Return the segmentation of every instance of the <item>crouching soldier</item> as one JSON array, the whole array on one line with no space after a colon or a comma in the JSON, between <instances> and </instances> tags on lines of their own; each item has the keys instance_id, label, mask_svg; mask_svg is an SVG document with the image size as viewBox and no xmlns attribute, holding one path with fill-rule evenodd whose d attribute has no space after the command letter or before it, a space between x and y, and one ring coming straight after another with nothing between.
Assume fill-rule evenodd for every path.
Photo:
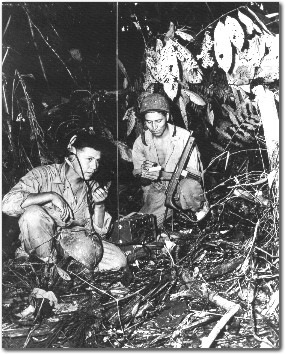
<instances>
[{"instance_id":1,"label":"crouching soldier","mask_svg":"<svg viewBox=\"0 0 286 354\"><path fill-rule=\"evenodd\" d=\"M139 212L154 214L157 218L158 229L162 227L166 208L165 203L166 196L165 193L174 171L188 140L190 133L186 130L168 123L169 117L169 106L165 97L159 94L150 94L141 101L140 114L144 122L147 129L141 136L137 138L133 146L132 156L134 167L133 174L141 178L144 195L144 205ZM193 179L185 179L180 186L179 201L183 209L190 209L196 214L196 221L202 220L209 211L208 203L205 198L203 188L201 183ZM189 159L187 170L196 174L200 169L200 159L198 149L195 147ZM170 209L167 217L170 216L171 210Z\"/></svg>"},{"instance_id":2,"label":"crouching soldier","mask_svg":"<svg viewBox=\"0 0 286 354\"><path fill-rule=\"evenodd\" d=\"M16 254L29 257L31 253L44 261L55 262L60 249L54 244L63 246L65 252L68 248L68 254L87 266L98 266L99 270L119 269L126 266L126 258L119 248L114 245L95 237L93 243L88 236L94 234L104 236L110 229L111 217L105 210L104 202L109 192L106 187L101 188L96 180L96 176L105 150L105 142L86 131L82 131L72 138L68 146L68 156L63 164L56 164L41 166L33 169L20 180L3 199L2 211L10 216L19 217L21 247Z\"/></svg>"}]
</instances>

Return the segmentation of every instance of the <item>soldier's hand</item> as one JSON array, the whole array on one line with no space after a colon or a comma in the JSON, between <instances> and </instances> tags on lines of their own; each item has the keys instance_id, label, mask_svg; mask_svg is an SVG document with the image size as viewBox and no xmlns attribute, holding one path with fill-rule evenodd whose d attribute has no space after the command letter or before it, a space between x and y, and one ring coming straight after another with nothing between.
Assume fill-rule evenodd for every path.
<instances>
[{"instance_id":1,"label":"soldier's hand","mask_svg":"<svg viewBox=\"0 0 286 354\"><path fill-rule=\"evenodd\" d=\"M151 167L153 167L157 165L157 163L147 160L145 160L142 165L142 171L146 171L147 170Z\"/></svg>"},{"instance_id":2,"label":"soldier's hand","mask_svg":"<svg viewBox=\"0 0 286 354\"><path fill-rule=\"evenodd\" d=\"M142 177L149 179L153 181L154 181L158 180L160 175L160 171L155 171L149 172L151 171L146 171L146 173L145 171L143 175L142 173Z\"/></svg>"},{"instance_id":3,"label":"soldier's hand","mask_svg":"<svg viewBox=\"0 0 286 354\"><path fill-rule=\"evenodd\" d=\"M104 188L99 187L97 188L96 188L94 192L92 194L94 202L97 203L103 202L107 197L108 195L108 191L106 187Z\"/></svg>"},{"instance_id":4,"label":"soldier's hand","mask_svg":"<svg viewBox=\"0 0 286 354\"><path fill-rule=\"evenodd\" d=\"M61 212L60 217L62 221L67 222L68 222L74 219L73 211L63 197L56 193L52 193L52 196L51 201Z\"/></svg>"}]
</instances>

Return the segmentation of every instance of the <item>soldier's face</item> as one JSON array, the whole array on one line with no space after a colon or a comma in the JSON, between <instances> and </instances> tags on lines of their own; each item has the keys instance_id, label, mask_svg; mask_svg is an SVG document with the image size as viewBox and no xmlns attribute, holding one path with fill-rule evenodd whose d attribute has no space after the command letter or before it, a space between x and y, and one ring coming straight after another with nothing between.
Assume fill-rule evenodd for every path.
<instances>
[{"instance_id":1,"label":"soldier's face","mask_svg":"<svg viewBox=\"0 0 286 354\"><path fill-rule=\"evenodd\" d=\"M74 168L76 171L80 176L84 175L85 180L90 180L95 172L98 170L101 157L101 152L94 149L92 148L86 147L82 149L77 149L77 153L78 161L77 158L74 161Z\"/></svg>"},{"instance_id":2,"label":"soldier's face","mask_svg":"<svg viewBox=\"0 0 286 354\"><path fill-rule=\"evenodd\" d=\"M147 112L145 115L145 123L147 127L150 131L155 137L160 137L164 132L167 126L168 116L168 115L169 114L165 115L163 113L154 111L155 112Z\"/></svg>"}]
</instances>

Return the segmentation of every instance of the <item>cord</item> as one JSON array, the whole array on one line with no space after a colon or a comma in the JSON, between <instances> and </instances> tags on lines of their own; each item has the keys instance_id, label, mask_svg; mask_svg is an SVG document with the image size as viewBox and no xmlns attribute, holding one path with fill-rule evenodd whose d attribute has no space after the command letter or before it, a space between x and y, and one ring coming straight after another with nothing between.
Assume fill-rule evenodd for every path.
<instances>
[{"instance_id":1,"label":"cord","mask_svg":"<svg viewBox=\"0 0 286 354\"><path fill-rule=\"evenodd\" d=\"M101 258L98 263L102 260L103 254L103 244L101 238L97 233L94 228L92 217L93 216L92 203L93 202L92 195L92 190L89 184L85 178L84 175L82 167L79 159L77 155L78 154L72 153L71 154L75 155L75 156L80 167L80 168L84 182L86 185L88 190L87 193L87 199L88 207L90 218L92 233L89 235L93 236L96 235L99 242L102 250L101 254L102 254Z\"/></svg>"}]
</instances>

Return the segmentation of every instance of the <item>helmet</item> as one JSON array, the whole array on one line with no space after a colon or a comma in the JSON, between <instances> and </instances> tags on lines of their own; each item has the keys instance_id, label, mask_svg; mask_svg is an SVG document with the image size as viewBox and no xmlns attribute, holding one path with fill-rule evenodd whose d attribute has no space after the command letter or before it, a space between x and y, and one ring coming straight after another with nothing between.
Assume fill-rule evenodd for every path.
<instances>
[{"instance_id":1,"label":"helmet","mask_svg":"<svg viewBox=\"0 0 286 354\"><path fill-rule=\"evenodd\" d=\"M71 230L63 230L62 237L59 242L61 249L66 256L70 256L90 270L93 270L102 259L103 251L102 245L100 241L95 237L92 239L86 236L86 233L83 231L75 232L71 232Z\"/></svg>"},{"instance_id":2,"label":"helmet","mask_svg":"<svg viewBox=\"0 0 286 354\"><path fill-rule=\"evenodd\" d=\"M140 109L140 114L145 113L149 111L161 111L169 113L169 106L168 102L165 97L160 94L154 93L156 94L151 94L144 98L142 101Z\"/></svg>"}]
</instances>

